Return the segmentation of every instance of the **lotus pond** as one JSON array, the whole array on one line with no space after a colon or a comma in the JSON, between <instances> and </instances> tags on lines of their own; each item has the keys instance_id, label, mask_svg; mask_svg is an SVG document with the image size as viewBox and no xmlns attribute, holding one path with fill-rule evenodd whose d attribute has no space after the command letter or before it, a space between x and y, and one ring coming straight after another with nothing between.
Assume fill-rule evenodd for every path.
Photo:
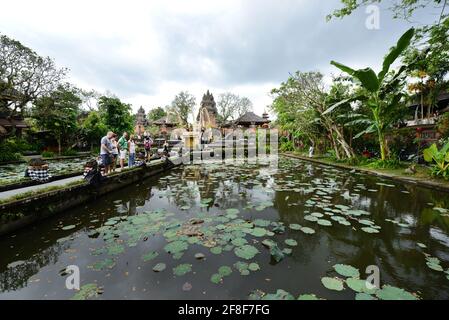
<instances>
[{"instance_id":1,"label":"lotus pond","mask_svg":"<svg viewBox=\"0 0 449 320\"><path fill-rule=\"evenodd\" d=\"M124 189L13 235L0 239L0 299L449 299L449 196L444 193L293 159L281 158L276 169L263 162L253 164L242 161L184 166L161 176ZM72 291L64 288L69 264L80 268L81 291ZM381 288L370 288L365 285L366 268L373 265L379 267Z\"/></svg>"},{"instance_id":2,"label":"lotus pond","mask_svg":"<svg viewBox=\"0 0 449 320\"><path fill-rule=\"evenodd\" d=\"M73 159L53 160L48 160L50 174L54 176L79 172L83 172L83 167L86 161L86 158L77 158ZM13 183L21 180L25 180L24 174L27 167L27 163L18 163L5 165L0 166L0 185Z\"/></svg>"}]
</instances>

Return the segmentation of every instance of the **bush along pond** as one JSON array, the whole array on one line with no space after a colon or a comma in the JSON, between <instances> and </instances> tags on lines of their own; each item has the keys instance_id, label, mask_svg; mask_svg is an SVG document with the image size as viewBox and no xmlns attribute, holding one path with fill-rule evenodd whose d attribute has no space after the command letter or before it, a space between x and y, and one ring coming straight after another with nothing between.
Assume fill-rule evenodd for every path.
<instances>
[{"instance_id":1,"label":"bush along pond","mask_svg":"<svg viewBox=\"0 0 449 320\"><path fill-rule=\"evenodd\" d=\"M182 166L165 173L157 178L151 178L110 193L103 197L43 221L35 226L0 238L0 299L25 298L48 299L251 299L385 299L449 299L449 198L446 193L399 183L373 176L290 158L281 157L276 168L261 160L254 164L243 160ZM81 283L80 291L66 290L67 266L79 267ZM379 287L369 286L366 281L377 268Z\"/></svg>"}]
</instances>

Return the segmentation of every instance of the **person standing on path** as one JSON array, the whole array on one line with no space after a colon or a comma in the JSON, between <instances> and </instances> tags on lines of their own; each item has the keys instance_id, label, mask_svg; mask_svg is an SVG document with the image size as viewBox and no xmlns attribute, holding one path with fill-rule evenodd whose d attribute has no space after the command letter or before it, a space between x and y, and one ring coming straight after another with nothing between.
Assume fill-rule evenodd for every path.
<instances>
[{"instance_id":1,"label":"person standing on path","mask_svg":"<svg viewBox=\"0 0 449 320\"><path fill-rule=\"evenodd\" d=\"M129 150L129 157L128 164L129 168L132 168L134 166L135 160L136 146L135 142L134 137L132 134L128 142Z\"/></svg>"},{"instance_id":2,"label":"person standing on path","mask_svg":"<svg viewBox=\"0 0 449 320\"><path fill-rule=\"evenodd\" d=\"M120 156L120 162L121 170L125 169L124 168L124 163L127 155L128 147L128 133L126 132L125 131L120 139L119 138L118 145Z\"/></svg>"},{"instance_id":3,"label":"person standing on path","mask_svg":"<svg viewBox=\"0 0 449 320\"><path fill-rule=\"evenodd\" d=\"M114 172L115 172L116 168L118 155L119 154L118 147L117 136L115 133L111 140L112 146L112 160L111 171Z\"/></svg>"},{"instance_id":4,"label":"person standing on path","mask_svg":"<svg viewBox=\"0 0 449 320\"><path fill-rule=\"evenodd\" d=\"M105 174L108 174L109 172L110 167L111 163L112 151L113 145L112 147L111 138L113 137L114 133L111 131L109 131L106 136L105 136L101 139L101 143L100 156L103 164L105 168Z\"/></svg>"}]
</instances>

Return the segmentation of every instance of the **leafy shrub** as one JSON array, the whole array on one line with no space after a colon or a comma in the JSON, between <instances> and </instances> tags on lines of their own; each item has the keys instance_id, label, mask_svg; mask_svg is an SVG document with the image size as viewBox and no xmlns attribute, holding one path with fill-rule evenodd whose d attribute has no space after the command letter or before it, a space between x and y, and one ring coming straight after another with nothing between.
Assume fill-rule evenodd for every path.
<instances>
[{"instance_id":1,"label":"leafy shrub","mask_svg":"<svg viewBox=\"0 0 449 320\"><path fill-rule=\"evenodd\" d=\"M280 148L281 152L287 152L294 151L294 145L292 141L289 141L285 142L281 142Z\"/></svg>"},{"instance_id":2,"label":"leafy shrub","mask_svg":"<svg viewBox=\"0 0 449 320\"><path fill-rule=\"evenodd\" d=\"M395 169L404 168L404 165L397 159L383 160L377 159L379 160L374 160L368 163L367 166L368 167L374 169Z\"/></svg>"},{"instance_id":3,"label":"leafy shrub","mask_svg":"<svg viewBox=\"0 0 449 320\"><path fill-rule=\"evenodd\" d=\"M42 157L45 158L51 158L55 157L55 153L50 151L43 151L42 153Z\"/></svg>"},{"instance_id":4,"label":"leafy shrub","mask_svg":"<svg viewBox=\"0 0 449 320\"><path fill-rule=\"evenodd\" d=\"M78 154L77 151L76 151L72 149L66 149L68 150L64 150L62 153L62 156L76 156Z\"/></svg>"},{"instance_id":5,"label":"leafy shrub","mask_svg":"<svg viewBox=\"0 0 449 320\"><path fill-rule=\"evenodd\" d=\"M432 170L431 172L432 176L441 177L449 181L449 141L443 147L440 151L435 143L430 147L424 150L424 158L426 162L433 164Z\"/></svg>"},{"instance_id":6,"label":"leafy shrub","mask_svg":"<svg viewBox=\"0 0 449 320\"><path fill-rule=\"evenodd\" d=\"M18 161L22 159L22 152L26 151L31 149L31 147L24 139L15 137L11 137L0 142L0 162Z\"/></svg>"}]
</instances>

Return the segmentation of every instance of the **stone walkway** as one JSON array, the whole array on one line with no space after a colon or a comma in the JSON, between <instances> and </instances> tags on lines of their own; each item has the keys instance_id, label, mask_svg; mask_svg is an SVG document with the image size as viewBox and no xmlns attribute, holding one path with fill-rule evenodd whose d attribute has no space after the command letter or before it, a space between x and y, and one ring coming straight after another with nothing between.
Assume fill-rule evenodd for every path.
<instances>
[{"instance_id":1,"label":"stone walkway","mask_svg":"<svg viewBox=\"0 0 449 320\"><path fill-rule=\"evenodd\" d=\"M9 198L15 195L20 194L26 193L32 191L36 191L44 189L49 187L56 186L63 186L69 183L83 179L83 176L77 176L75 177L74 177L58 180L43 184L26 187L7 191L1 192L0 193L0 200L8 199Z\"/></svg>"}]
</instances>

